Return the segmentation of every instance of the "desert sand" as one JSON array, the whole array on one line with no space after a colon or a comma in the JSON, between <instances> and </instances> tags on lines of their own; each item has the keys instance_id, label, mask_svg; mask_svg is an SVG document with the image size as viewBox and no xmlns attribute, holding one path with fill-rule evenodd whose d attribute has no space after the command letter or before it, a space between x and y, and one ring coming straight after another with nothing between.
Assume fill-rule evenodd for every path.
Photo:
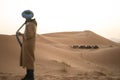
<instances>
[{"instance_id":1,"label":"desert sand","mask_svg":"<svg viewBox=\"0 0 120 80\"><path fill-rule=\"evenodd\" d=\"M35 67L35 80L120 80L120 44L107 39L91 31L81 31L79 32L65 32L53 33L37 35L36 43L35 58L36 56ZM25 70L19 66L20 47L16 39L15 35L0 35L0 80L21 80L21 79L25 74ZM92 46L96 45L100 48L96 49L87 49L75 48L75 50L72 46L74 45L88 45Z\"/></svg>"}]
</instances>

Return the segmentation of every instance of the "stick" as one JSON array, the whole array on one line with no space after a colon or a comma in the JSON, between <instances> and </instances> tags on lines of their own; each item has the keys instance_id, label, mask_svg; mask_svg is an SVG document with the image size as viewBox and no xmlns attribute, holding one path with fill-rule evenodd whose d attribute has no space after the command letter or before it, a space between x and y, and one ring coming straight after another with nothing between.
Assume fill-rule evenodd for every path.
<instances>
[{"instance_id":1,"label":"stick","mask_svg":"<svg viewBox=\"0 0 120 80\"><path fill-rule=\"evenodd\" d=\"M19 32L22 27L26 24L26 23L27 22L23 23L21 27L16 31L16 38L20 46L21 47L22 47L22 43L19 38Z\"/></svg>"}]
</instances>

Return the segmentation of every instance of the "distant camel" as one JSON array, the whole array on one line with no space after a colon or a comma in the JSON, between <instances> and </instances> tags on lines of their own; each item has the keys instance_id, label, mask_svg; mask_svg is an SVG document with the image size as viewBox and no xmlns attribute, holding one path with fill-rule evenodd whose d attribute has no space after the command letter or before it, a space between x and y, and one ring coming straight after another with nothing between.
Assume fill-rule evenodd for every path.
<instances>
[{"instance_id":1,"label":"distant camel","mask_svg":"<svg viewBox=\"0 0 120 80\"><path fill-rule=\"evenodd\" d=\"M80 47L79 45L79 49L85 49L85 45L81 45Z\"/></svg>"},{"instance_id":2,"label":"distant camel","mask_svg":"<svg viewBox=\"0 0 120 80\"><path fill-rule=\"evenodd\" d=\"M90 49L93 48L89 45L88 45L84 47L86 47L86 49Z\"/></svg>"},{"instance_id":3,"label":"distant camel","mask_svg":"<svg viewBox=\"0 0 120 80\"><path fill-rule=\"evenodd\" d=\"M72 48L76 49L76 48L80 47L77 45L73 45Z\"/></svg>"},{"instance_id":4,"label":"distant camel","mask_svg":"<svg viewBox=\"0 0 120 80\"><path fill-rule=\"evenodd\" d=\"M96 45L92 47L94 48L92 49L96 49L100 48Z\"/></svg>"}]
</instances>

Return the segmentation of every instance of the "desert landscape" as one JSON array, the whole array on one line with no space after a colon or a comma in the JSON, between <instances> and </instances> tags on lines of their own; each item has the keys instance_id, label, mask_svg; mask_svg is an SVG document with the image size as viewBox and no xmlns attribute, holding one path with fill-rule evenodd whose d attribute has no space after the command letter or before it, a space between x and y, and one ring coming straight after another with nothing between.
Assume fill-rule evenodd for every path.
<instances>
[{"instance_id":1,"label":"desert landscape","mask_svg":"<svg viewBox=\"0 0 120 80\"><path fill-rule=\"evenodd\" d=\"M120 43L117 43L103 37L91 31L87 30L86 31L74 32L61 32L45 34L37 35L36 43L35 58L36 56L35 67L35 80L120 80ZM21 79L25 74L25 70L19 66L20 48L20 47L16 39L15 35L0 35L0 80L21 80ZM95 49L94 46L98 46Z\"/></svg>"}]
</instances>

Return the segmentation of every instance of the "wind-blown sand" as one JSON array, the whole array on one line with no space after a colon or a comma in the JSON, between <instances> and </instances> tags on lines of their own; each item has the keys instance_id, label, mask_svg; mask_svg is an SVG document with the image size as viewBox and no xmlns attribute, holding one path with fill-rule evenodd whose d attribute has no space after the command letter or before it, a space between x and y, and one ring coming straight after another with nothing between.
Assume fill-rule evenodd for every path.
<instances>
[{"instance_id":1,"label":"wind-blown sand","mask_svg":"<svg viewBox=\"0 0 120 80\"><path fill-rule=\"evenodd\" d=\"M120 48L119 44L109 40L105 38L90 31L85 31L81 32L69 32L53 33L47 34L37 35L36 46L35 57L36 55L35 70L35 80L120 80ZM4 35L0 35L0 80L21 80L25 73L25 70L20 67L19 64L20 48L16 40L15 36ZM73 49L72 46L75 45L96 45L100 47L97 49Z\"/></svg>"}]
</instances>

